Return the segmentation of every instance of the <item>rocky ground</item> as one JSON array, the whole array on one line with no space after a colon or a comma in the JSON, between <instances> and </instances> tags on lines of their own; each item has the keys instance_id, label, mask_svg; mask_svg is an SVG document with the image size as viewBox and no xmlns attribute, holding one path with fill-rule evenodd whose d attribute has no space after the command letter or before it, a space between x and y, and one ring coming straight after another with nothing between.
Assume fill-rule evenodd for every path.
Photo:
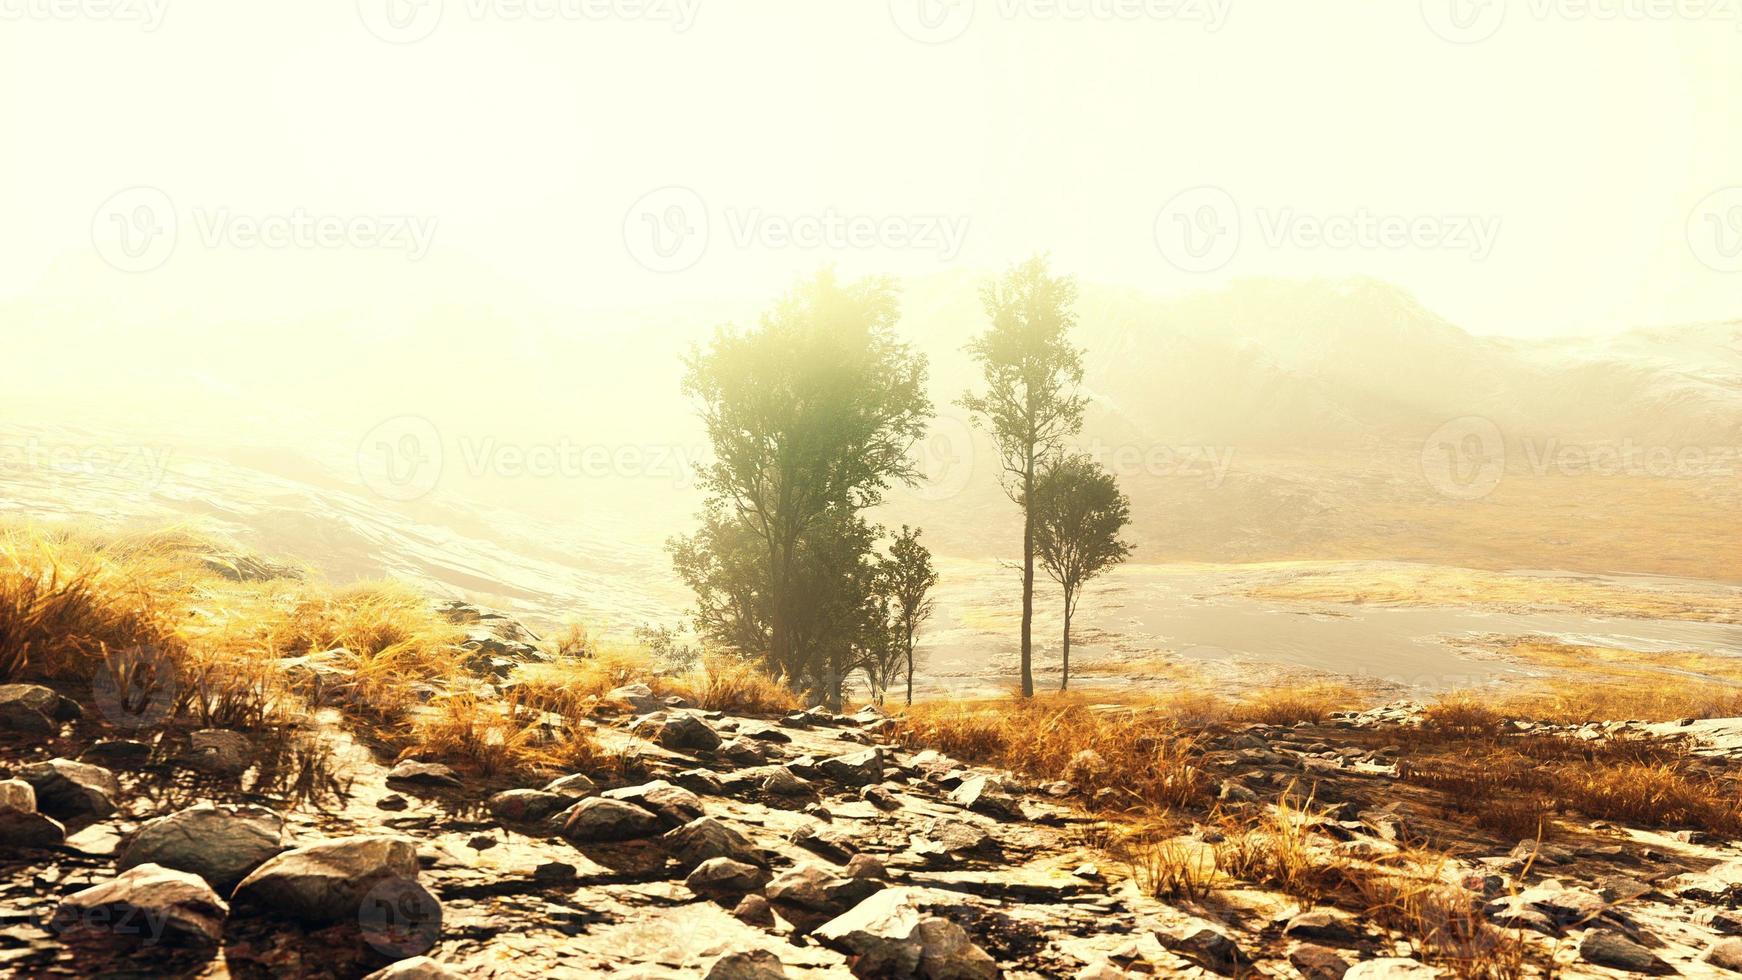
<instances>
[{"instance_id":1,"label":"rocky ground","mask_svg":"<svg viewBox=\"0 0 1742 980\"><path fill-rule=\"evenodd\" d=\"M1362 916L1237 883L1162 902L1113 850L1106 820L1089 816L1068 781L1033 782L884 743L895 724L876 710L757 719L700 711L633 686L618 691L596 734L613 752L610 773L554 774L507 788L425 761L388 765L327 717L311 718L299 736L204 730L117 731L92 701L28 684L0 688L0 971L19 976L620 977L1084 977L1203 975L1352 978L1453 976L1458 968ZM1454 853L1437 878L1478 898L1491 920L1569 976L1722 975L1742 967L1742 876L1742 850L1696 833L1583 820L1549 842L1513 846L1476 834L1397 776L1416 709L1405 705L1295 726L1236 725L1205 732L1203 765L1225 811L1262 813L1311 785L1313 803L1299 819L1313 848L1346 859L1380 861L1416 840L1434 840ZM1734 767L1742 721L1674 726L1598 726L1547 733L1586 742L1626 736L1691 738L1711 768ZM1208 819L1179 833L1180 847L1211 847L1220 835Z\"/></svg>"}]
</instances>

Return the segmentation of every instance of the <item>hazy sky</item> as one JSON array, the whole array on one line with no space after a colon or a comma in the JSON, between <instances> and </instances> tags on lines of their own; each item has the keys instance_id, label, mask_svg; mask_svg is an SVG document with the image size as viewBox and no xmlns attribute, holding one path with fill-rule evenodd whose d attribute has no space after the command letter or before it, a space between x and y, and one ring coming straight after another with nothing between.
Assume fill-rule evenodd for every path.
<instances>
[{"instance_id":1,"label":"hazy sky","mask_svg":"<svg viewBox=\"0 0 1742 980\"><path fill-rule=\"evenodd\" d=\"M641 0L340 0L271 4L230 0L0 0L0 118L8 148L0 157L0 293L124 330L175 316L232 324L377 309L366 330L421 296L485 306L628 306L774 294L818 263L901 274L991 268L1042 249L1082 277L1165 291L1203 288L1232 275L1372 275L1396 281L1472 331L1527 335L1742 315L1742 23L1726 3L1542 0L1029 0Z\"/></svg>"}]
</instances>

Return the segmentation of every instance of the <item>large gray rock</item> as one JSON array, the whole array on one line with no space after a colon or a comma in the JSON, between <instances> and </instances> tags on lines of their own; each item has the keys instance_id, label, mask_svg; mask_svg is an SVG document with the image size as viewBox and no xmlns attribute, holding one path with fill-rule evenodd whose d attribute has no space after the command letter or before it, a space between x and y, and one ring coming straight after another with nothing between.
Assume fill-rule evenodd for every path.
<instances>
[{"instance_id":1,"label":"large gray rock","mask_svg":"<svg viewBox=\"0 0 1742 980\"><path fill-rule=\"evenodd\" d=\"M669 749L712 750L721 746L722 738L705 722L690 714L679 713L649 724L648 734L661 745Z\"/></svg>"},{"instance_id":2,"label":"large gray rock","mask_svg":"<svg viewBox=\"0 0 1742 980\"><path fill-rule=\"evenodd\" d=\"M502 613L458 600L451 600L437 606L437 612L451 623L461 628L465 635L460 645L465 654L462 663L476 673L507 677L520 662L549 662L553 658L538 646L539 637L521 623Z\"/></svg>"},{"instance_id":3,"label":"large gray rock","mask_svg":"<svg viewBox=\"0 0 1742 980\"><path fill-rule=\"evenodd\" d=\"M1342 980L1351 964L1343 954L1335 950L1310 943L1300 943L1289 954L1289 962L1305 980Z\"/></svg>"},{"instance_id":4,"label":"large gray rock","mask_svg":"<svg viewBox=\"0 0 1742 980\"><path fill-rule=\"evenodd\" d=\"M724 742L717 749L725 758L742 765L757 765L766 762L769 754L767 747L759 742L740 736Z\"/></svg>"},{"instance_id":5,"label":"large gray rock","mask_svg":"<svg viewBox=\"0 0 1742 980\"><path fill-rule=\"evenodd\" d=\"M1002 783L989 776L982 774L969 777L951 791L949 797L952 802L966 809L1002 820L1020 820L1024 818L1019 801L1008 792Z\"/></svg>"},{"instance_id":6,"label":"large gray rock","mask_svg":"<svg viewBox=\"0 0 1742 980\"><path fill-rule=\"evenodd\" d=\"M1306 910L1292 917L1284 928L1284 934L1290 938L1307 940L1341 946L1355 945L1360 939L1363 931L1359 921L1347 913L1335 908L1323 907Z\"/></svg>"},{"instance_id":7,"label":"large gray rock","mask_svg":"<svg viewBox=\"0 0 1742 980\"><path fill-rule=\"evenodd\" d=\"M931 822L922 834L910 836L910 846L914 854L929 863L947 865L972 857L987 859L998 856L999 847L995 839L978 825L962 820L940 818Z\"/></svg>"},{"instance_id":8,"label":"large gray rock","mask_svg":"<svg viewBox=\"0 0 1742 980\"><path fill-rule=\"evenodd\" d=\"M632 803L655 814L668 827L677 827L705 814L701 799L695 793L677 786L665 780L656 780L645 784L610 790L602 794L602 798Z\"/></svg>"},{"instance_id":9,"label":"large gray rock","mask_svg":"<svg viewBox=\"0 0 1742 980\"><path fill-rule=\"evenodd\" d=\"M31 684L0 684L0 729L35 734L53 735L59 731L59 722L71 720L80 715L78 705L49 688Z\"/></svg>"},{"instance_id":10,"label":"large gray rock","mask_svg":"<svg viewBox=\"0 0 1742 980\"><path fill-rule=\"evenodd\" d=\"M35 791L29 783L16 779L0 781L0 851L9 850L55 847L65 839L65 829L59 822L39 812L36 806Z\"/></svg>"},{"instance_id":11,"label":"large gray rock","mask_svg":"<svg viewBox=\"0 0 1742 980\"><path fill-rule=\"evenodd\" d=\"M1639 974L1660 974L1674 972L1670 966L1645 947L1631 940L1614 930L1603 928L1595 928L1588 931L1580 941L1579 953L1586 962Z\"/></svg>"},{"instance_id":12,"label":"large gray rock","mask_svg":"<svg viewBox=\"0 0 1742 980\"><path fill-rule=\"evenodd\" d=\"M118 781L110 771L102 767L61 758L25 765L18 770L19 778L31 785L35 793L37 810L53 816L67 818L106 816L113 812L120 794Z\"/></svg>"},{"instance_id":13,"label":"large gray rock","mask_svg":"<svg viewBox=\"0 0 1742 980\"><path fill-rule=\"evenodd\" d=\"M316 843L280 853L253 871L236 888L231 899L237 908L291 917L310 922L336 922L357 920L365 897L379 884L394 879L415 882L419 869L415 842L402 837L383 835L360 835Z\"/></svg>"},{"instance_id":14,"label":"large gray rock","mask_svg":"<svg viewBox=\"0 0 1742 980\"><path fill-rule=\"evenodd\" d=\"M775 766L768 770L760 784L763 791L780 796L802 796L811 792L812 788L810 783L794 774L790 769L784 766Z\"/></svg>"},{"instance_id":15,"label":"large gray rock","mask_svg":"<svg viewBox=\"0 0 1742 980\"><path fill-rule=\"evenodd\" d=\"M815 862L803 862L771 879L764 892L766 898L797 924L817 924L850 909L885 887L884 883L873 879L845 877Z\"/></svg>"},{"instance_id":16,"label":"large gray rock","mask_svg":"<svg viewBox=\"0 0 1742 980\"><path fill-rule=\"evenodd\" d=\"M569 809L563 816L563 836L574 843L616 842L651 837L661 833L663 825L658 817L648 810L628 802L600 797L585 799Z\"/></svg>"},{"instance_id":17,"label":"large gray rock","mask_svg":"<svg viewBox=\"0 0 1742 980\"><path fill-rule=\"evenodd\" d=\"M824 759L818 763L817 768L827 778L851 786L864 786L879 783L883 780L884 753L880 747L872 747L859 752Z\"/></svg>"},{"instance_id":18,"label":"large gray rock","mask_svg":"<svg viewBox=\"0 0 1742 980\"><path fill-rule=\"evenodd\" d=\"M189 748L184 760L189 766L222 775L236 775L244 772L253 764L254 746L248 737L238 732L226 729L206 729L193 732L189 738Z\"/></svg>"},{"instance_id":19,"label":"large gray rock","mask_svg":"<svg viewBox=\"0 0 1742 980\"><path fill-rule=\"evenodd\" d=\"M572 804L572 798L561 794L531 789L512 789L495 794L489 798L488 806L493 816L500 820L512 822L531 822L541 820Z\"/></svg>"},{"instance_id":20,"label":"large gray rock","mask_svg":"<svg viewBox=\"0 0 1742 980\"><path fill-rule=\"evenodd\" d=\"M811 935L824 945L855 958L852 972L861 977L926 978L933 980L993 980L1000 975L995 959L974 944L964 929L947 919L923 914L907 889L889 889L867 898L848 911L814 930Z\"/></svg>"},{"instance_id":21,"label":"large gray rock","mask_svg":"<svg viewBox=\"0 0 1742 980\"><path fill-rule=\"evenodd\" d=\"M760 888L767 879L767 871L755 865L723 857L716 857L700 863L685 879L686 886L701 896L715 899L736 898Z\"/></svg>"},{"instance_id":22,"label":"large gray rock","mask_svg":"<svg viewBox=\"0 0 1742 980\"><path fill-rule=\"evenodd\" d=\"M189 873L144 863L108 881L69 895L56 907L49 927L67 939L105 939L141 944L174 943L210 946L220 943L228 906L203 879Z\"/></svg>"},{"instance_id":23,"label":"large gray rock","mask_svg":"<svg viewBox=\"0 0 1742 980\"><path fill-rule=\"evenodd\" d=\"M1233 974L1249 966L1251 962L1235 941L1222 931L1200 922L1191 922L1180 926L1158 929L1155 934L1158 941L1168 950L1205 968L1221 974Z\"/></svg>"},{"instance_id":24,"label":"large gray rock","mask_svg":"<svg viewBox=\"0 0 1742 980\"><path fill-rule=\"evenodd\" d=\"M221 893L228 894L247 875L284 849L283 818L273 811L254 806L222 807L204 803L148 822L139 829L121 852L119 866L124 869L148 863L199 875Z\"/></svg>"},{"instance_id":25,"label":"large gray rock","mask_svg":"<svg viewBox=\"0 0 1742 980\"><path fill-rule=\"evenodd\" d=\"M1709 948L1703 958L1710 965L1734 972L1742 973L1742 939L1730 937L1721 939Z\"/></svg>"},{"instance_id":26,"label":"large gray rock","mask_svg":"<svg viewBox=\"0 0 1742 980\"><path fill-rule=\"evenodd\" d=\"M711 817L700 817L664 835L662 839L681 868L692 868L714 858L724 858L755 865L766 864L767 860L759 848L738 831Z\"/></svg>"},{"instance_id":27,"label":"large gray rock","mask_svg":"<svg viewBox=\"0 0 1742 980\"><path fill-rule=\"evenodd\" d=\"M457 788L462 785L462 781L453 769L443 764L411 760L407 759L396 764L386 777L387 782L400 786L447 788Z\"/></svg>"},{"instance_id":28,"label":"large gray rock","mask_svg":"<svg viewBox=\"0 0 1742 980\"><path fill-rule=\"evenodd\" d=\"M703 976L703 980L784 980L788 975L779 956L767 950L753 950L728 953L714 961Z\"/></svg>"},{"instance_id":29,"label":"large gray rock","mask_svg":"<svg viewBox=\"0 0 1742 980\"><path fill-rule=\"evenodd\" d=\"M555 779L544 787L543 791L576 800L593 795L597 790L597 783L585 773L576 773Z\"/></svg>"},{"instance_id":30,"label":"large gray rock","mask_svg":"<svg viewBox=\"0 0 1742 980\"><path fill-rule=\"evenodd\" d=\"M627 704L636 714L646 714L663 710L665 706L662 701L655 697L650 687L643 683L633 683L613 689L605 695L605 700Z\"/></svg>"}]
</instances>

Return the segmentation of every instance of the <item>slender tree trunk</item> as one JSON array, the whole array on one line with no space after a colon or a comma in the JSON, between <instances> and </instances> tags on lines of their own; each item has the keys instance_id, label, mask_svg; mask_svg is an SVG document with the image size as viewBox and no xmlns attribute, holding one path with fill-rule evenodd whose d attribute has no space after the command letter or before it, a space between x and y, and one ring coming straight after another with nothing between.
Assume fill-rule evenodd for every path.
<instances>
[{"instance_id":1,"label":"slender tree trunk","mask_svg":"<svg viewBox=\"0 0 1742 980\"><path fill-rule=\"evenodd\" d=\"M1071 606L1068 594L1065 601L1062 654L1061 692L1067 690L1070 672L1070 640Z\"/></svg>"},{"instance_id":2,"label":"slender tree trunk","mask_svg":"<svg viewBox=\"0 0 1742 980\"><path fill-rule=\"evenodd\" d=\"M906 655L906 705L911 706L913 702L914 655L912 643L910 639L907 644Z\"/></svg>"},{"instance_id":3,"label":"slender tree trunk","mask_svg":"<svg viewBox=\"0 0 1742 980\"><path fill-rule=\"evenodd\" d=\"M1035 465L1031 449L1024 476L1024 560L1020 654L1021 693L1023 698L1032 698L1034 694L1032 670L1032 624L1034 568L1034 524L1032 508L1032 498Z\"/></svg>"}]
</instances>

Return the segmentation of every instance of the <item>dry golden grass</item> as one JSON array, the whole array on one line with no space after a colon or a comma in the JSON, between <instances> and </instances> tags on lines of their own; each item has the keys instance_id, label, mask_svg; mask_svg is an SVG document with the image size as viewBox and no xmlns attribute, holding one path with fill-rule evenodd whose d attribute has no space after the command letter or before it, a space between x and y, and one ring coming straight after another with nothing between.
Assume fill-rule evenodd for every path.
<instances>
[{"instance_id":1,"label":"dry golden grass","mask_svg":"<svg viewBox=\"0 0 1742 980\"><path fill-rule=\"evenodd\" d=\"M1205 800L1206 782L1196 741L1182 732L1174 720L1160 713L1096 706L1076 694L1055 694L1036 698L916 705L900 715L896 739L913 748L933 748L958 758L995 765L1046 780L1065 779L1071 773L1079 791L1092 798L1098 790L1111 789L1115 808L1169 809ZM1078 753L1093 751L1100 759L1094 766L1071 766Z\"/></svg>"},{"instance_id":2,"label":"dry golden grass","mask_svg":"<svg viewBox=\"0 0 1742 980\"><path fill-rule=\"evenodd\" d=\"M1429 732L1455 738L1492 737L1499 734L1507 724L1507 718L1486 700L1471 692L1452 692L1442 696L1426 706L1422 720L1422 727Z\"/></svg>"},{"instance_id":3,"label":"dry golden grass","mask_svg":"<svg viewBox=\"0 0 1742 980\"><path fill-rule=\"evenodd\" d=\"M1332 712L1359 708L1371 699L1370 695L1347 684L1327 682L1265 689L1254 691L1231 709L1230 719L1237 722L1250 722L1281 726L1290 726L1301 722L1320 723Z\"/></svg>"},{"instance_id":4,"label":"dry golden grass","mask_svg":"<svg viewBox=\"0 0 1742 980\"><path fill-rule=\"evenodd\" d=\"M1445 852L1405 846L1396 854L1372 862L1352 859L1327 846L1329 842L1315 835L1311 797L1301 800L1285 794L1274 809L1242 822L1226 822L1223 841L1215 846L1216 867L1231 878L1277 890L1310 904L1327 904L1342 908L1407 938L1427 960L1458 976L1486 980L1506 980L1526 976L1533 963L1525 943L1488 926L1477 896L1459 886L1449 872L1451 858Z\"/></svg>"},{"instance_id":5,"label":"dry golden grass","mask_svg":"<svg viewBox=\"0 0 1742 980\"><path fill-rule=\"evenodd\" d=\"M177 646L168 611L161 607L145 584L153 567L125 568L105 561L86 541L9 526L0 529L0 681L26 676L54 679L90 678L111 651L145 647L169 649Z\"/></svg>"},{"instance_id":6,"label":"dry golden grass","mask_svg":"<svg viewBox=\"0 0 1742 980\"><path fill-rule=\"evenodd\" d=\"M1469 815L1477 825L1520 840L1553 830L1549 815L1556 810L1576 811L1590 817L1623 821L1641 827L1692 827L1730 838L1742 836L1742 789L1733 777L1715 775L1694 764L1683 746L1659 740L1611 739L1595 742L1541 735L1496 739L1439 749L1422 742L1399 765L1399 778L1445 795L1448 809Z\"/></svg>"},{"instance_id":7,"label":"dry golden grass","mask_svg":"<svg viewBox=\"0 0 1742 980\"><path fill-rule=\"evenodd\" d=\"M701 669L667 678L656 678L652 685L658 693L678 695L700 708L737 714L760 715L783 714L799 709L802 705L798 697L785 685L748 661L726 656L706 658Z\"/></svg>"},{"instance_id":8,"label":"dry golden grass","mask_svg":"<svg viewBox=\"0 0 1742 980\"><path fill-rule=\"evenodd\" d=\"M1742 689L1726 684L1704 682L1693 679L1666 676L1647 681L1557 683L1545 689L1505 697L1500 704L1510 716L1559 724L1576 725L1609 720L1636 720L1654 722L1742 716Z\"/></svg>"},{"instance_id":9,"label":"dry golden grass","mask_svg":"<svg viewBox=\"0 0 1742 980\"><path fill-rule=\"evenodd\" d=\"M1158 899L1196 901L1208 895L1215 887L1218 879L1217 856L1212 848L1193 842L1167 838L1142 837L1122 844L1121 852L1133 878L1144 893Z\"/></svg>"},{"instance_id":10,"label":"dry golden grass","mask_svg":"<svg viewBox=\"0 0 1742 980\"><path fill-rule=\"evenodd\" d=\"M526 707L512 691L506 700L469 694L452 694L437 701L425 715L415 722L401 758L437 759L488 779L502 775L547 771L599 771L608 767L608 754L586 728L563 719L549 717L543 710Z\"/></svg>"},{"instance_id":11,"label":"dry golden grass","mask_svg":"<svg viewBox=\"0 0 1742 980\"><path fill-rule=\"evenodd\" d=\"M645 657L635 650L597 651L599 655L551 666L552 677L528 677L505 697L485 697L461 665L463 632L440 615L427 597L396 583L364 583L335 588L299 577L244 581L219 556L241 553L231 544L184 529L121 535L0 525L0 665L6 677L89 682L123 698L122 711L140 711L158 701L169 706L163 723L248 730L274 729L291 724L312 705L336 706L378 740L408 756L439 758L486 777L538 769L608 768L619 764L591 736L585 720L605 691L649 674ZM687 682L704 695L719 702L771 700L763 686L729 672ZM284 659L321 654L343 673L330 682L314 671L287 675Z\"/></svg>"},{"instance_id":12,"label":"dry golden grass","mask_svg":"<svg viewBox=\"0 0 1742 980\"><path fill-rule=\"evenodd\" d=\"M1733 657L1696 651L1645 652L1606 647L1526 640L1509 643L1501 651L1511 658L1558 672L1533 691L1510 695L1502 700L1501 709L1512 715L1564 724L1575 724L1614 719L1658 721L1742 716L1742 662Z\"/></svg>"},{"instance_id":13,"label":"dry golden grass","mask_svg":"<svg viewBox=\"0 0 1742 980\"><path fill-rule=\"evenodd\" d=\"M1571 765L1556 768L1553 778L1554 799L1591 816L1624 821L1641 826L1692 826L1729 838L1742 837L1742 804L1738 798L1739 787L1734 780L1719 780L1674 763L1631 763Z\"/></svg>"}]
</instances>

